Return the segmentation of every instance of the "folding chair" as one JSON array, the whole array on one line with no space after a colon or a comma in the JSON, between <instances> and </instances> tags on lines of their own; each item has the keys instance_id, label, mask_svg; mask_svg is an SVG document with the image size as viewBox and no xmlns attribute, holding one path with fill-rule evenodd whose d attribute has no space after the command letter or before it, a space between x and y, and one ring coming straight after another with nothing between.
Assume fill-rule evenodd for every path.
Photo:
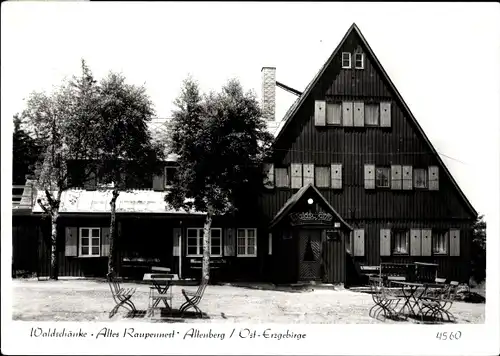
<instances>
[{"instance_id":1,"label":"folding chair","mask_svg":"<svg viewBox=\"0 0 500 356\"><path fill-rule=\"evenodd\" d=\"M125 289L121 287L117 278L114 272L112 272L107 274L107 278L113 298L116 304L114 308L109 312L109 318L112 318L116 313L120 307L122 307L134 313L136 312L136 308L131 299L137 288L129 288Z\"/></svg>"}]
</instances>

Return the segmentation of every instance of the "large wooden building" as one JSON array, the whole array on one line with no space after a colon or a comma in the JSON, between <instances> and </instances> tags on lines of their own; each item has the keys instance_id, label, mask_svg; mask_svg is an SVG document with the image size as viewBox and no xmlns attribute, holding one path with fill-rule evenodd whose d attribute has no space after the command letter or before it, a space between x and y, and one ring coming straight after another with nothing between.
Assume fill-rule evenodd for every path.
<instances>
[{"instance_id":1,"label":"large wooden building","mask_svg":"<svg viewBox=\"0 0 500 356\"><path fill-rule=\"evenodd\" d=\"M382 262L433 262L439 264L438 273L443 277L466 280L469 274L468 266L472 224L478 215L457 184L357 27L353 24L325 64L281 120L274 119L276 68L262 68L263 112L276 135L273 147L273 159L266 164L265 193L258 199L256 212L236 217L219 217L214 220L211 239L212 276L217 280L265 281L279 283L318 280L331 283L347 283L352 265L378 265ZM126 267L136 262L167 265L182 278L195 278L201 275L203 213L173 210L166 205L163 198L175 169L175 162L168 162L163 176L155 177L149 186L142 186L120 196L117 203L119 272L126 275ZM106 261L109 250L109 196L88 186L81 189L64 192L60 218L59 275L93 276L106 274ZM42 237L40 236L39 269L48 273L49 261ZM40 209L35 206L32 213L41 214Z\"/></svg>"}]
</instances>

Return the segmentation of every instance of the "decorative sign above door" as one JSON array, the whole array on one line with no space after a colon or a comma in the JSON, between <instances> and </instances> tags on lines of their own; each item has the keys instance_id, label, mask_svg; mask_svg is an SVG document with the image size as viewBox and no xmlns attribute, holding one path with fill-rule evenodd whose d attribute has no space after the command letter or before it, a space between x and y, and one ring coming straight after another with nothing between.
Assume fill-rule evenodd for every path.
<instances>
[{"instance_id":1,"label":"decorative sign above door","mask_svg":"<svg viewBox=\"0 0 500 356\"><path fill-rule=\"evenodd\" d=\"M291 225L298 225L319 224L331 224L333 217L330 213L326 213L322 212L318 213L303 212L294 213L290 214Z\"/></svg>"}]
</instances>

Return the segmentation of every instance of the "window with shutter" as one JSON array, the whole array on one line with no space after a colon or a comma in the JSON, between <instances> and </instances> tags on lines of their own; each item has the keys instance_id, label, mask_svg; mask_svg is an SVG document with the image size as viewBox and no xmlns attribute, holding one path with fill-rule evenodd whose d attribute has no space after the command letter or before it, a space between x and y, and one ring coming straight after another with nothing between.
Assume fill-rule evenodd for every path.
<instances>
[{"instance_id":1,"label":"window with shutter","mask_svg":"<svg viewBox=\"0 0 500 356\"><path fill-rule=\"evenodd\" d=\"M326 124L326 105L325 101L321 101L317 100L315 102L315 114L314 112L315 118L315 125L318 126L325 126Z\"/></svg>"},{"instance_id":2,"label":"window with shutter","mask_svg":"<svg viewBox=\"0 0 500 356\"><path fill-rule=\"evenodd\" d=\"M446 230L433 230L432 233L432 253L435 255L446 255L448 252L448 240L449 232Z\"/></svg>"},{"instance_id":3,"label":"window with shutter","mask_svg":"<svg viewBox=\"0 0 500 356\"><path fill-rule=\"evenodd\" d=\"M355 53L354 58L355 65L355 69L364 69L364 54L362 53Z\"/></svg>"},{"instance_id":4,"label":"window with shutter","mask_svg":"<svg viewBox=\"0 0 500 356\"><path fill-rule=\"evenodd\" d=\"M224 256L234 256L235 254L235 235L234 228L227 228L225 229L224 240Z\"/></svg>"},{"instance_id":5,"label":"window with shutter","mask_svg":"<svg viewBox=\"0 0 500 356\"><path fill-rule=\"evenodd\" d=\"M101 254L101 230L102 229L98 228L83 227L79 229L79 240L80 244L79 255L81 257L99 257Z\"/></svg>"},{"instance_id":6,"label":"window with shutter","mask_svg":"<svg viewBox=\"0 0 500 356\"><path fill-rule=\"evenodd\" d=\"M362 102L354 102L353 107L354 111L353 116L353 122L354 126L359 127L365 126L364 125L364 103Z\"/></svg>"},{"instance_id":7,"label":"window with shutter","mask_svg":"<svg viewBox=\"0 0 500 356\"><path fill-rule=\"evenodd\" d=\"M110 229L109 227L106 227L102 228L102 247L101 256L109 256L110 250Z\"/></svg>"},{"instance_id":8,"label":"window with shutter","mask_svg":"<svg viewBox=\"0 0 500 356\"><path fill-rule=\"evenodd\" d=\"M65 256L75 257L78 256L78 231L77 227L66 227L65 230Z\"/></svg>"},{"instance_id":9,"label":"window with shutter","mask_svg":"<svg viewBox=\"0 0 500 356\"><path fill-rule=\"evenodd\" d=\"M331 178L330 173L330 167L328 166L316 166L315 169L315 186L319 188L329 188L330 186L330 182Z\"/></svg>"},{"instance_id":10,"label":"window with shutter","mask_svg":"<svg viewBox=\"0 0 500 356\"><path fill-rule=\"evenodd\" d=\"M394 230L392 234L392 244L393 248L392 253L395 255L405 255L409 253L409 234L410 234L409 230Z\"/></svg>"},{"instance_id":11,"label":"window with shutter","mask_svg":"<svg viewBox=\"0 0 500 356\"><path fill-rule=\"evenodd\" d=\"M334 163L336 164L331 164L331 187L334 189L342 189L342 164L338 163Z\"/></svg>"},{"instance_id":12,"label":"window with shutter","mask_svg":"<svg viewBox=\"0 0 500 356\"><path fill-rule=\"evenodd\" d=\"M378 126L379 124L379 113L380 105L378 104L365 104L364 108L365 112L364 115L365 121L365 125L370 126Z\"/></svg>"},{"instance_id":13,"label":"window with shutter","mask_svg":"<svg viewBox=\"0 0 500 356\"><path fill-rule=\"evenodd\" d=\"M329 125L341 125L342 121L341 119L342 115L342 111L341 104L339 103L327 103L326 108L326 124Z\"/></svg>"},{"instance_id":14,"label":"window with shutter","mask_svg":"<svg viewBox=\"0 0 500 356\"><path fill-rule=\"evenodd\" d=\"M279 167L275 169L275 173L276 187L281 188L286 187L290 187L289 172L289 168Z\"/></svg>"},{"instance_id":15,"label":"window with shutter","mask_svg":"<svg viewBox=\"0 0 500 356\"><path fill-rule=\"evenodd\" d=\"M414 169L413 171L414 187L417 188L424 189L422 188L427 188L427 170L425 169Z\"/></svg>"},{"instance_id":16,"label":"window with shutter","mask_svg":"<svg viewBox=\"0 0 500 356\"><path fill-rule=\"evenodd\" d=\"M371 164L365 164L364 169L364 171L365 189L375 189L375 165Z\"/></svg>"},{"instance_id":17,"label":"window with shutter","mask_svg":"<svg viewBox=\"0 0 500 356\"><path fill-rule=\"evenodd\" d=\"M390 184L390 169L386 167L376 167L375 173L376 187L379 188L389 188Z\"/></svg>"},{"instance_id":18,"label":"window with shutter","mask_svg":"<svg viewBox=\"0 0 500 356\"><path fill-rule=\"evenodd\" d=\"M303 185L313 184L314 186L314 164L303 164Z\"/></svg>"},{"instance_id":19,"label":"window with shutter","mask_svg":"<svg viewBox=\"0 0 500 356\"><path fill-rule=\"evenodd\" d=\"M239 228L241 229L237 229L237 257L257 257L257 230L253 228L249 229L245 229Z\"/></svg>"},{"instance_id":20,"label":"window with shutter","mask_svg":"<svg viewBox=\"0 0 500 356\"><path fill-rule=\"evenodd\" d=\"M352 127L353 125L353 102L343 102L342 105L342 118L343 126Z\"/></svg>"}]
</instances>

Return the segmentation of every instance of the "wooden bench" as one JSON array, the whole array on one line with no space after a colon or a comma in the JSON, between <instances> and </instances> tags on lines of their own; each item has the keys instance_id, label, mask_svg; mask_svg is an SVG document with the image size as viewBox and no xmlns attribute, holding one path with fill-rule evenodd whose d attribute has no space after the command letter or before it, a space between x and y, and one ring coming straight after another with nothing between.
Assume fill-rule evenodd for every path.
<instances>
[{"instance_id":1,"label":"wooden bench","mask_svg":"<svg viewBox=\"0 0 500 356\"><path fill-rule=\"evenodd\" d=\"M114 272L112 272L107 274L107 278L112 294L114 300L116 304L114 308L110 311L109 316L110 319L115 315L119 308L122 307L134 313L136 312L135 306L131 300L131 298L134 294L137 288L121 288L119 281Z\"/></svg>"},{"instance_id":2,"label":"wooden bench","mask_svg":"<svg viewBox=\"0 0 500 356\"><path fill-rule=\"evenodd\" d=\"M183 315L188 309L193 308L200 317L203 315L201 311L198 306L204 294L207 284L206 280L202 279L198 288L196 292L192 292L182 289L182 293L186 301L184 304L182 304L179 310Z\"/></svg>"}]
</instances>

